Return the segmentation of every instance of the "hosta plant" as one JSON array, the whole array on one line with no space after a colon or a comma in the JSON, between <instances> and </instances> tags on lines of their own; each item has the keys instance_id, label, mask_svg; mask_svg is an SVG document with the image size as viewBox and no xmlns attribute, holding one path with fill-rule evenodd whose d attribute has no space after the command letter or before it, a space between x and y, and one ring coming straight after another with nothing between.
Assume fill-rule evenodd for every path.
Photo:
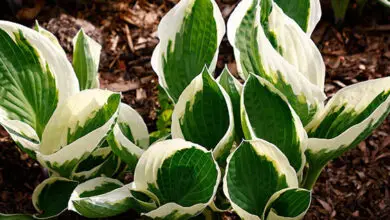
<instances>
[{"instance_id":1,"label":"hosta plant","mask_svg":"<svg viewBox=\"0 0 390 220\"><path fill-rule=\"evenodd\" d=\"M145 216L158 219L187 219L202 214L207 218L215 217L218 212L233 211L244 219L299 219L303 217L310 205L312 187L325 164L354 146L370 134L386 117L390 110L390 78L372 80L347 87L337 93L325 104L326 97L324 93L325 67L320 53L309 37L321 15L318 1L298 1L242 0L232 13L227 24L227 37L233 47L239 74L244 83L239 82L226 68L216 79L214 72L219 45L225 33L225 24L215 2L211 0L182 0L162 19L158 31L160 42L153 53L152 65L159 78L160 84L174 104L171 131L172 140L157 141L141 157L135 169L134 182L111 191L90 197L74 196L68 207L87 217L103 216L106 212L95 211L127 206L137 210ZM114 196L119 190L127 193L126 199ZM305 10L297 11L293 9L297 5Z\"/></svg>"},{"instance_id":2,"label":"hosta plant","mask_svg":"<svg viewBox=\"0 0 390 220\"><path fill-rule=\"evenodd\" d=\"M80 180L58 177L56 183L65 185L69 196L63 199L68 209L90 218L113 216L133 208L146 218L159 219L188 219L194 217L210 219L225 211L233 211L243 219L302 219L310 205L312 187L325 164L356 145L370 134L387 116L390 110L390 78L378 79L356 84L340 90L325 104L326 97L324 93L325 67L320 53L309 37L322 14L318 0L241 0L227 22L227 37L233 48L240 80L236 79L226 68L217 78L214 72L220 43L226 32L224 21L215 0L181 0L161 21L158 31L160 41L153 54L151 63L159 78L159 83L174 104L170 134L156 141L148 148L147 131L139 115L128 106L116 102L116 108L107 108L117 116L106 136L101 136L101 143L96 149L107 145L129 170L134 170L134 181L129 184L124 184L108 175ZM73 120L58 123L58 127L67 130L48 137L57 140L60 144L42 149L47 155L57 150L67 150L62 143L70 139L60 135L87 124L79 122L73 127L69 127ZM57 111L66 105L59 104L43 131L47 130L53 117L68 116L79 108L69 108ZM26 133L8 129L17 142L24 144ZM56 172L60 175L73 173L67 164ZM50 170L62 167L59 163L42 163ZM89 129L77 138L84 138L94 131ZM79 92L77 87L75 96L92 92L88 90ZM85 115L85 111L77 111L77 118ZM43 135L38 149L46 142ZM49 191L38 187L42 195ZM93 106L99 103L109 103L111 99L107 98L107 102L94 102ZM118 95L105 91L111 98ZM38 159L42 152L35 150ZM9 119L3 119L5 127ZM79 81L83 79L76 71ZM46 185L52 186L49 178ZM98 99L108 96L101 94Z\"/></svg>"},{"instance_id":3,"label":"hosta plant","mask_svg":"<svg viewBox=\"0 0 390 220\"><path fill-rule=\"evenodd\" d=\"M139 115L131 107L120 103L120 94L98 89L99 85L97 75L101 46L90 38L81 30L74 39L73 66L67 59L66 55L54 35L44 29L37 24L34 30L10 22L0 21L0 34L1 38L0 47L0 123L8 132L19 148L41 164L50 177L44 181L33 191L33 204L39 213L35 217L43 218L55 216L67 208L68 201L74 189L78 184L95 177L104 176L113 177L125 169L133 170L136 162L142 151L142 147L148 147L148 135L146 126ZM135 146L136 151L128 157L124 157L115 148L111 148L110 143L121 143L126 141L124 147ZM112 138L114 132L117 138Z\"/></svg>"}]
</instances>

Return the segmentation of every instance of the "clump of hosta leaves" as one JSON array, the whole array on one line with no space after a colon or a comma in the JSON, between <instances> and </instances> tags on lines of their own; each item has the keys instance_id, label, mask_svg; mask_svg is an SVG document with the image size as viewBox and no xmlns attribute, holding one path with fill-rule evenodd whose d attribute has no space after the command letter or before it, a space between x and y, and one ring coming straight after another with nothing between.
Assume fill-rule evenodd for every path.
<instances>
[{"instance_id":1,"label":"clump of hosta leaves","mask_svg":"<svg viewBox=\"0 0 390 220\"><path fill-rule=\"evenodd\" d=\"M227 22L227 37L233 48L241 83L226 69L216 78L214 72L218 55L218 49L226 30L223 18L215 0L181 0L161 21L158 31L160 42L153 53L151 64L159 78L159 83L173 104L170 134L154 142L150 147L147 129L141 117L130 107L121 103L119 94L95 89L97 65L96 46L80 32L87 40L74 61L75 73L50 33L40 30L41 34L17 25L5 22L0 25L7 43L0 44L0 60L6 61L0 68L0 78L8 80L4 85L17 85L7 90L0 90L2 115L1 121L19 146L34 156L55 175L42 183L35 191L34 198L36 208L46 216L65 207L86 217L95 218L113 216L133 209L148 219L187 219L195 217L210 219L225 211L235 212L243 219L302 219L310 205L312 187L326 163L352 148L365 138L386 118L390 111L390 77L363 82L341 89L325 104L326 97L324 93L325 67L321 55L309 37L321 16L319 0L241 0ZM123 169L134 173L134 181L126 185L112 177ZM109 160L104 155L118 157L115 170L104 168L104 172L90 171ZM25 59L25 66L20 64L13 51L21 51L25 54L36 54L34 59ZM59 203L52 203L48 198L62 188ZM81 166L85 172L81 175L76 172ZM169 123L165 120L160 127L164 129ZM62 150L61 158L55 155ZM52 57L53 51L60 55ZM10 95L10 91L20 95Z\"/></svg>"},{"instance_id":2,"label":"clump of hosta leaves","mask_svg":"<svg viewBox=\"0 0 390 220\"><path fill-rule=\"evenodd\" d=\"M101 46L86 35L82 30L75 36L74 41L73 66L67 59L66 55L54 35L44 29L37 24L34 30L10 22L0 21L0 34L1 38L0 47L0 124L7 130L18 147L48 170L49 178L44 181L33 191L33 204L37 211L36 218L47 218L55 216L67 209L69 198L78 184L90 179L101 176L112 177L119 175L123 170L134 170L135 165L144 148L148 147L148 134L146 126L141 117L131 107L120 103L121 96L117 93L99 89L99 82L97 77ZM108 144L127 142L124 146L135 146L136 150L129 157L122 157L122 151L117 155L117 148Z\"/></svg>"}]
</instances>

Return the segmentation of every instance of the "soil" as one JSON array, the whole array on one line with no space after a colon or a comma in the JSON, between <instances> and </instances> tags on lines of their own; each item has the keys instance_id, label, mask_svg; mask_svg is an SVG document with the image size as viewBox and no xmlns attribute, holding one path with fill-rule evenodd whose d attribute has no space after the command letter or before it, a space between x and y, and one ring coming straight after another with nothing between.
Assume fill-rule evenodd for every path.
<instances>
[{"instance_id":1,"label":"soil","mask_svg":"<svg viewBox=\"0 0 390 220\"><path fill-rule=\"evenodd\" d=\"M150 65L151 54L158 41L156 37L157 26L162 16L178 1L172 0L159 0L151 2L144 0L124 0L110 1L110 5L97 0L87 4L75 0L73 4L63 5L47 4L38 15L37 20L46 28L57 36L71 59L72 48L71 40L81 26L92 37L104 46L99 67L101 87L116 91L122 92L124 102L128 103L140 113L151 131L155 130L156 115L159 108L157 97L158 91L157 86L158 80ZM390 117L372 135L353 149L331 162L326 166L314 188L312 205L305 219L390 219ZM353 6L342 25L335 25L330 7L330 0L324 0L323 5L324 16L313 35L313 39L321 51L327 68L326 93L330 96L343 87L358 82L381 77L390 76L390 14L388 10L374 3L368 5L362 15L357 16ZM17 149L4 130L0 129L0 213L35 213L30 199L33 190L44 178L44 173L39 165ZM220 54L217 65L217 75L226 63L233 74L237 73L231 47L225 38L220 49ZM236 0L217 0L225 20L237 4ZM83 219L72 213L65 213L59 219ZM0 18L15 21L15 15L6 11ZM114 219L130 218L135 214L130 212ZM24 20L20 22L31 27L33 22ZM234 219L235 217L227 214L224 219Z\"/></svg>"}]
</instances>

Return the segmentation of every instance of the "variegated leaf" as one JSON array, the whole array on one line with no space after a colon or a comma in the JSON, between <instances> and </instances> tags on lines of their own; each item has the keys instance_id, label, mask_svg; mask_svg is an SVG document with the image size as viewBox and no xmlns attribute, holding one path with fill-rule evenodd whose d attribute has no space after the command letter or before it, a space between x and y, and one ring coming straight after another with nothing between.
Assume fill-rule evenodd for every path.
<instances>
[{"instance_id":1,"label":"variegated leaf","mask_svg":"<svg viewBox=\"0 0 390 220\"><path fill-rule=\"evenodd\" d=\"M142 215L155 219L187 219L192 216L197 215L211 203L216 193L220 179L220 170L211 152L196 144L179 139L174 139L155 143L142 155L138 163L135 171L134 180L135 191L141 192L152 198L160 206L156 209Z\"/></svg>"},{"instance_id":2,"label":"variegated leaf","mask_svg":"<svg viewBox=\"0 0 390 220\"><path fill-rule=\"evenodd\" d=\"M270 32L273 33L273 37L275 38L279 53L281 54L286 61L292 65L313 84L317 86L322 90L324 90L325 76L325 65L320 52L318 48L307 34L301 30L295 21L284 14L282 10L278 5L274 3L270 14L268 18L267 26Z\"/></svg>"},{"instance_id":3,"label":"variegated leaf","mask_svg":"<svg viewBox=\"0 0 390 220\"><path fill-rule=\"evenodd\" d=\"M80 30L77 34L73 40L73 66L76 74L79 81L80 90L95 88L99 88L98 70L99 64L100 59L101 45L85 34L84 30Z\"/></svg>"},{"instance_id":4,"label":"variegated leaf","mask_svg":"<svg viewBox=\"0 0 390 220\"><path fill-rule=\"evenodd\" d=\"M10 120L17 120L27 124L35 130L38 137L41 137L43 131L48 121L52 115L58 103L61 103L70 96L78 92L78 82L71 65L68 61L64 52L60 50L56 44L43 35L33 30L17 24L5 21L0 21L0 100L1 98L0 107L2 110L4 118Z\"/></svg>"},{"instance_id":5,"label":"variegated leaf","mask_svg":"<svg viewBox=\"0 0 390 220\"><path fill-rule=\"evenodd\" d=\"M44 36L54 43L58 48L59 49L62 51L64 51L59 42L56 36L39 25L39 22L36 20L34 27L34 31L35 30L40 33L40 34Z\"/></svg>"},{"instance_id":6,"label":"variegated leaf","mask_svg":"<svg viewBox=\"0 0 390 220\"><path fill-rule=\"evenodd\" d=\"M286 188L293 187L298 187L298 180L294 168L289 164L288 160L282 152L277 147L270 143L259 139L260 140L243 141L239 147L228 157L228 162L225 173L223 185L223 190L226 196L231 202L233 210L243 219L260 219L266 209L267 203L274 193Z\"/></svg>"},{"instance_id":7,"label":"variegated leaf","mask_svg":"<svg viewBox=\"0 0 390 220\"><path fill-rule=\"evenodd\" d=\"M132 186L134 184L124 185L118 180L105 177L100 177L98 178L92 179L77 186L72 194L68 204L68 209L74 211L83 216L90 218L94 218L111 217L126 212L131 208L143 211L155 208L155 203L138 202L133 196L131 192Z\"/></svg>"},{"instance_id":8,"label":"variegated leaf","mask_svg":"<svg viewBox=\"0 0 390 220\"><path fill-rule=\"evenodd\" d=\"M74 190L78 184L78 182L70 180L60 177L52 177L45 180L36 187L33 193L32 197L32 201L35 208L40 214L36 215L37 218L51 218L57 216L66 210L69 198Z\"/></svg>"},{"instance_id":9,"label":"variegated leaf","mask_svg":"<svg viewBox=\"0 0 390 220\"><path fill-rule=\"evenodd\" d=\"M89 179L101 176L105 176L110 177L116 173L120 169L121 165L121 161L112 151L110 147L99 147L92 152L87 158L79 163L74 170L71 177L73 180L77 180L81 182Z\"/></svg>"},{"instance_id":10,"label":"variegated leaf","mask_svg":"<svg viewBox=\"0 0 390 220\"><path fill-rule=\"evenodd\" d=\"M258 138L263 139L273 144L281 150L286 156L288 158L291 165L298 173L301 173L306 162L304 153L306 149L307 139L307 134L299 118L287 101L286 98L267 81L255 75L251 75L245 83L241 99L241 117L244 134L246 139L250 140Z\"/></svg>"},{"instance_id":11,"label":"variegated leaf","mask_svg":"<svg viewBox=\"0 0 390 220\"><path fill-rule=\"evenodd\" d=\"M45 166L51 170L65 177L69 177L72 173L78 163L88 157L104 140L106 136L111 130L116 120L120 101L120 94L104 90L94 89L92 90L85 90L71 97L63 104L58 107L47 125L43 134L40 146L40 151L37 155L38 160Z\"/></svg>"},{"instance_id":12,"label":"variegated leaf","mask_svg":"<svg viewBox=\"0 0 390 220\"><path fill-rule=\"evenodd\" d=\"M231 74L227 68L226 66L225 68L221 74L217 79L217 81L223 88L226 91L229 96L231 100L233 110L234 118L235 133L236 139L236 140L239 144L244 137L244 136L241 125L240 106L240 102L241 92L243 87L241 83L233 76Z\"/></svg>"},{"instance_id":13,"label":"variegated leaf","mask_svg":"<svg viewBox=\"0 0 390 220\"><path fill-rule=\"evenodd\" d=\"M31 126L23 122L17 120L13 120L1 119L1 112L0 115L0 125L2 125L6 131L10 134L11 137L20 149L28 154L31 158L36 159L36 153L39 149L39 137Z\"/></svg>"},{"instance_id":14,"label":"variegated leaf","mask_svg":"<svg viewBox=\"0 0 390 220\"><path fill-rule=\"evenodd\" d=\"M152 66L159 78L159 83L167 92L170 97L176 102L183 91L197 75L201 72L205 65L209 67L212 73L216 65L218 50L219 45L225 32L225 24L218 6L214 0L182 0L171 10L164 16L160 23L158 30L158 35L160 42L155 49L152 58Z\"/></svg>"},{"instance_id":15,"label":"variegated leaf","mask_svg":"<svg viewBox=\"0 0 390 220\"><path fill-rule=\"evenodd\" d=\"M274 0L279 7L283 9L284 13L294 20L302 29L304 31L310 36L320 19L322 14L321 9L320 0Z\"/></svg>"},{"instance_id":16,"label":"variegated leaf","mask_svg":"<svg viewBox=\"0 0 390 220\"><path fill-rule=\"evenodd\" d=\"M289 189L284 189L277 192L271 197L267 204L265 212L262 219L269 220L299 220L303 218L310 206L311 200L311 191L305 189L297 188L287 188Z\"/></svg>"},{"instance_id":17,"label":"variegated leaf","mask_svg":"<svg viewBox=\"0 0 390 220\"><path fill-rule=\"evenodd\" d=\"M149 144L149 136L148 129L143 119L139 113L128 105L121 102L119 112L118 119L117 123L123 135L130 141L141 148L144 149L148 148Z\"/></svg>"},{"instance_id":18,"label":"variegated leaf","mask_svg":"<svg viewBox=\"0 0 390 220\"><path fill-rule=\"evenodd\" d=\"M372 80L355 84L344 88L339 91L330 99L325 108L307 127L309 137L308 144L308 148L306 153L309 165L308 175L305 186L308 188L312 187L320 172L327 162L339 156L346 151L354 147L368 136L376 127L380 125L390 112L390 77Z\"/></svg>"},{"instance_id":19,"label":"variegated leaf","mask_svg":"<svg viewBox=\"0 0 390 220\"><path fill-rule=\"evenodd\" d=\"M210 150L213 149L213 153L217 160L224 161L230 152L234 138L234 118L232 104L228 94L224 90L211 76L206 68L200 73L182 93L174 109L172 116L172 138L181 138L198 144Z\"/></svg>"},{"instance_id":20,"label":"variegated leaf","mask_svg":"<svg viewBox=\"0 0 390 220\"><path fill-rule=\"evenodd\" d=\"M228 39L234 49L235 58L237 62L237 66L242 78L246 79L251 74L255 74L260 76L270 82L287 97L289 102L301 119L304 125L311 121L316 112L322 108L325 95L320 87L314 83L301 72L301 69L307 69L311 64L304 63L302 60L297 58L298 61L294 61L293 56L289 61L280 54L285 54L290 56L293 52L289 53L281 50L290 50L285 43L280 48L277 39L277 33L270 29L270 14L276 13L272 8L272 1L248 0L241 1L232 14L228 22ZM321 76L318 77L314 74L324 74L322 73L311 73L314 79L321 79ZM302 67L297 67L290 63L302 63ZM296 43L302 39L305 43L309 38L295 39ZM312 57L305 62L313 62ZM300 28L295 23L296 31ZM296 48L303 46L295 44ZM300 53L295 56L302 56ZM274 18L274 22L278 22ZM307 42L312 46L314 45Z\"/></svg>"},{"instance_id":21,"label":"variegated leaf","mask_svg":"<svg viewBox=\"0 0 390 220\"><path fill-rule=\"evenodd\" d=\"M121 103L120 106L118 119L112 133L108 134L107 140L113 151L118 157L122 160L127 163L129 170L134 170L137 163L138 159L149 145L149 136L148 132L147 127L141 116L132 108L128 104Z\"/></svg>"}]
</instances>

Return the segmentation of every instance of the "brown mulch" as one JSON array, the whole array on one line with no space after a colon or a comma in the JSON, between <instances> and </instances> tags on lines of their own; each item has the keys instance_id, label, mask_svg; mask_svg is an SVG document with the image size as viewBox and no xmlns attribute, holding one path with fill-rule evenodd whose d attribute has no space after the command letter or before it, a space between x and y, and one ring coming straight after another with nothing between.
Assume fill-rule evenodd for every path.
<instances>
[{"instance_id":1,"label":"brown mulch","mask_svg":"<svg viewBox=\"0 0 390 220\"><path fill-rule=\"evenodd\" d=\"M85 6L79 4L77 10L55 6L45 7L38 17L41 24L58 36L70 59L72 50L71 40L81 26L92 37L103 45L100 67L100 75L101 87L123 93L123 102L128 103L142 115L151 131L155 130L156 111L159 107L157 100L157 79L150 65L151 54L158 41L156 37L156 30L159 20L175 4L176 0L159 0L151 2L144 0L117 0L107 4L96 1ZM314 189L312 205L305 219L390 219L390 199L389 190L390 182L390 118L355 149L328 164L322 173ZM313 39L321 50L327 67L326 91L329 96L341 88L354 83L380 77L390 76L390 15L380 7L374 6L367 10L358 23L349 18L344 28L333 26L328 8L324 8L325 18L320 24L314 34ZM43 180L43 173L39 165L18 150L4 132L0 128L0 212L13 213L17 212L35 213L30 200L33 188ZM235 65L231 47L225 38L220 49L220 55L217 65L217 73L227 64L234 73ZM236 4L236 0L222 0L218 3L226 20ZM61 219L79 219L74 214L66 213Z\"/></svg>"}]
</instances>

